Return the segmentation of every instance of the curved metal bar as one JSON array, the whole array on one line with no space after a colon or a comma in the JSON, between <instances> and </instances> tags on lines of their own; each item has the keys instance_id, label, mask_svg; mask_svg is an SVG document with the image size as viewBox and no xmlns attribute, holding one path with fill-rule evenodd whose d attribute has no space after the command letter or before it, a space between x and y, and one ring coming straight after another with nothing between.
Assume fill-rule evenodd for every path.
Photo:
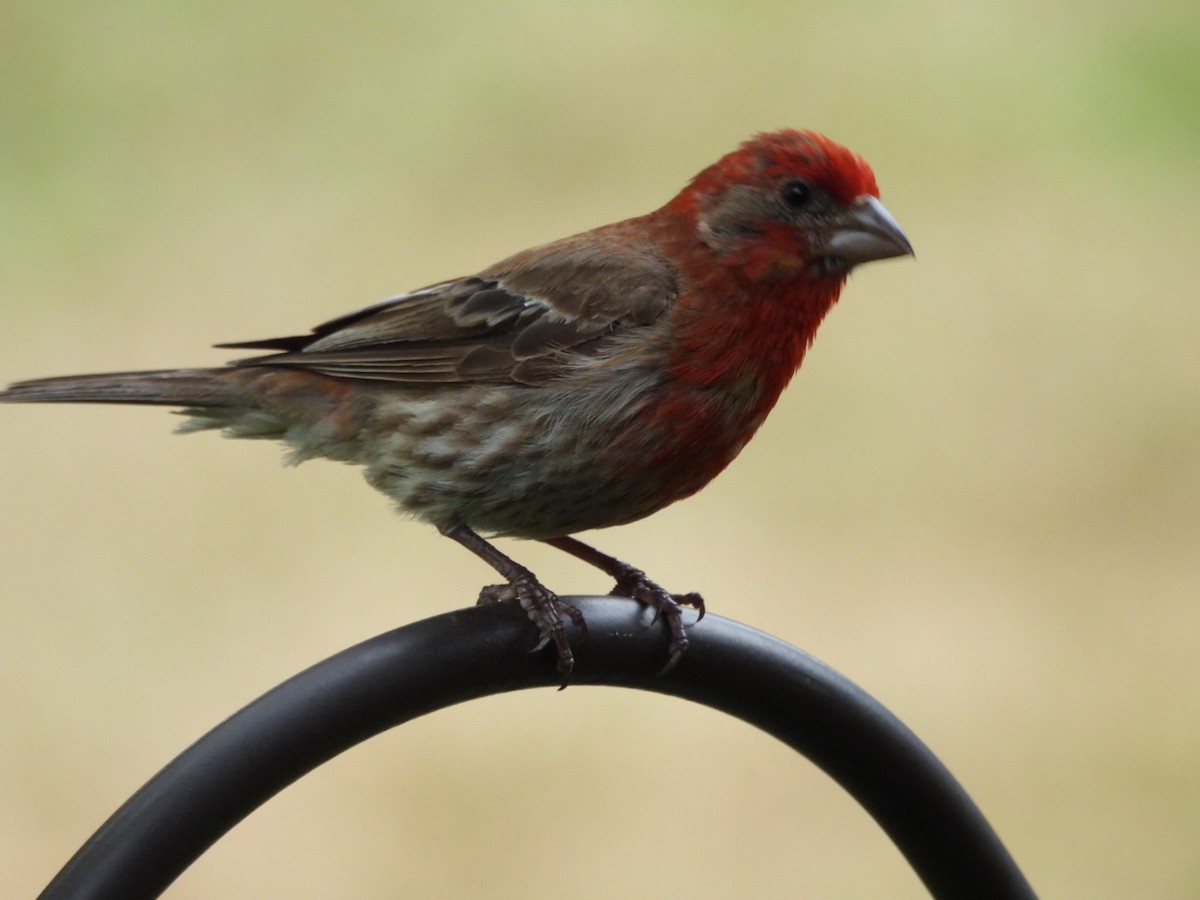
<instances>
[{"instance_id":1,"label":"curved metal bar","mask_svg":"<svg viewBox=\"0 0 1200 900\"><path fill-rule=\"evenodd\" d=\"M49 900L156 897L225 832L284 787L349 747L398 724L437 709L492 694L560 683L551 652L527 653L533 636L524 613L512 603L457 610L400 628L347 649L282 683L213 729L165 767L113 814L73 857L40 896ZM647 628L646 611L635 602L611 597L565 598L583 610L590 630L586 640L573 639L577 661L572 683L639 688L692 700L739 717L789 744L837 780L883 827L936 898L1033 898L1033 891L982 814L938 759L895 717L848 679L809 655L769 635L712 614L688 630L691 646L675 670L659 678L666 641L660 628Z\"/></svg>"}]
</instances>

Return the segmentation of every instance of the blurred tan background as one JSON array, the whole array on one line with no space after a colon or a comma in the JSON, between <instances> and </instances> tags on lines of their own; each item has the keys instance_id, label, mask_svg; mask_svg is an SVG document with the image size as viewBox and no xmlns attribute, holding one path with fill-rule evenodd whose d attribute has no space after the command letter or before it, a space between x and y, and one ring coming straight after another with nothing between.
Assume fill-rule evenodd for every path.
<instances>
[{"instance_id":1,"label":"blurred tan background","mask_svg":"<svg viewBox=\"0 0 1200 900\"><path fill-rule=\"evenodd\" d=\"M866 156L919 257L857 272L780 407L736 464L701 495L638 524L592 537L677 590L703 589L712 609L802 645L874 692L924 738L965 784L1045 897L1200 896L1200 266L1200 15L1188 4L901 4L618 2L461 4L7 3L0 18L0 380L89 371L221 363L210 343L291 333L401 290L472 271L516 249L657 207L699 169L755 131L788 125L821 129ZM361 638L470 602L490 572L428 527L398 519L354 470L322 462L287 471L274 444L173 437L165 411L90 407L0 408L0 893L30 897L123 799L201 732L286 676ZM712 711L655 696L582 687L489 699L428 717L349 752L255 813L177 882L169 897L695 896L923 897L922 887L876 825L819 771L771 739ZM554 550L504 543L561 593L603 593L608 582Z\"/></svg>"}]
</instances>

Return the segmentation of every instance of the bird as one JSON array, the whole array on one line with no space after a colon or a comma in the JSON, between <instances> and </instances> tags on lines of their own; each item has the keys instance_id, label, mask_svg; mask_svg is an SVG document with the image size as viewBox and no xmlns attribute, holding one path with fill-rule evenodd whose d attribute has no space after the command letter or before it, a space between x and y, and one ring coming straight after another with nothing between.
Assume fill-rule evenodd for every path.
<instances>
[{"instance_id":1,"label":"bird","mask_svg":"<svg viewBox=\"0 0 1200 900\"><path fill-rule=\"evenodd\" d=\"M756 134L705 168L657 210L518 252L472 275L445 280L331 319L298 336L217 344L251 354L220 366L53 377L17 382L0 393L1 402L142 404L175 407L187 418L178 431L218 430L233 438L275 438L286 444L290 464L318 457L360 465L368 482L391 499L400 512L428 523L487 563L504 581L482 588L478 602L516 602L539 633L532 653L551 645L564 687L575 665L567 623L586 637L584 616L491 542L496 536L540 541L573 555L616 580L612 593L651 606L670 634L664 673L674 667L689 646L682 608L706 609L699 593L672 594L635 567L580 541L574 533L632 523L697 492L723 470L754 435L800 366L823 318L837 300L852 269L867 262L914 255L908 237L881 202L873 170L861 157L817 131L786 129Z\"/></svg>"}]
</instances>

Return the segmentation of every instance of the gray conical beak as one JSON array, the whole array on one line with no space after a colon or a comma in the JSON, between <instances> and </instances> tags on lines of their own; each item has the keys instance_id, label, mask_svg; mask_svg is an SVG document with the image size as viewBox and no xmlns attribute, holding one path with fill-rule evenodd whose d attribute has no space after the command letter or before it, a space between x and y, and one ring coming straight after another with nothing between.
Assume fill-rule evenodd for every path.
<instances>
[{"instance_id":1,"label":"gray conical beak","mask_svg":"<svg viewBox=\"0 0 1200 900\"><path fill-rule=\"evenodd\" d=\"M830 228L827 239L821 251L823 256L840 258L851 267L866 262L914 254L913 248L899 225L878 199L869 195L864 195L853 202Z\"/></svg>"}]
</instances>

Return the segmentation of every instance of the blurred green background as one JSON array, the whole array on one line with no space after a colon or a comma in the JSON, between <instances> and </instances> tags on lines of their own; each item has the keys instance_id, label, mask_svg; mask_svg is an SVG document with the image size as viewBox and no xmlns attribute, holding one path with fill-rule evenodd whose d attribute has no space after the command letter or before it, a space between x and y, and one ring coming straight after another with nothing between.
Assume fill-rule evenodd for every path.
<instances>
[{"instance_id":1,"label":"blurred green background","mask_svg":"<svg viewBox=\"0 0 1200 900\"><path fill-rule=\"evenodd\" d=\"M0 380L89 371L220 363L210 343L291 333L394 292L475 270L514 250L656 207L702 167L755 131L785 126L818 128L865 155L919 256L858 271L779 408L735 465L700 496L596 540L677 590L703 589L712 610L770 631L826 659L892 706L961 778L1045 897L1200 896L1200 309L1196 197L1200 189L1200 16L1193 4L668 2L312 5L214 2L6 3L0 15ZM30 897L120 802L193 738L280 679L356 640L470 602L491 574L429 528L397 519L352 469L325 463L284 470L276 445L171 437L172 417L144 408L0 408L0 892ZM174 885L170 897L925 896L919 883L873 822L820 772L771 739L707 709L636 693L578 687L483 700L420 720L348 753L256 812ZM602 593L608 582L547 547L503 544L562 593Z\"/></svg>"}]
</instances>

